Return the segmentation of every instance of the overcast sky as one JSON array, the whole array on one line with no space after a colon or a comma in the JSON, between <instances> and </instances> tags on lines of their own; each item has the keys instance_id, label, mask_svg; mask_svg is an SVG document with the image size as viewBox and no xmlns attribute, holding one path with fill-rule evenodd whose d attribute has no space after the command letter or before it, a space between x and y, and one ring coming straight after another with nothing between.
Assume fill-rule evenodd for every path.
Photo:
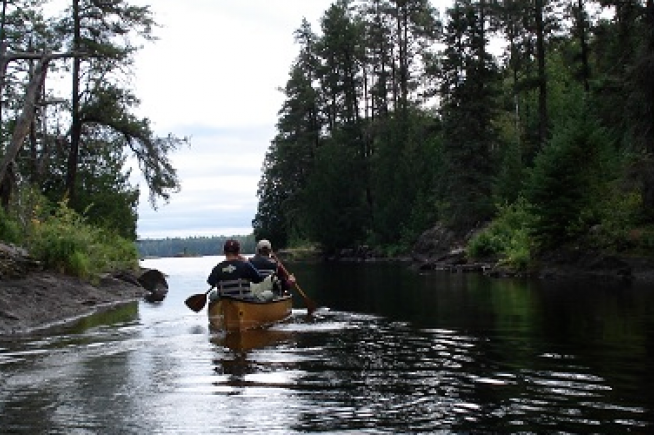
<instances>
[{"instance_id":1,"label":"overcast sky","mask_svg":"<svg viewBox=\"0 0 654 435\"><path fill-rule=\"evenodd\" d=\"M283 94L276 89L285 85L292 62L299 52L293 34L305 16L318 29L319 19L331 4L332 0L137 0L135 4L150 4L156 20L162 27L155 30L159 40L146 46L138 55L134 89L141 102L140 113L150 119L158 136L171 134L191 137L191 146L171 154L171 158L181 183L181 192L172 195L169 204L161 203L156 211L149 206L145 184L141 183L142 194L137 231L139 238L152 238L248 234L252 232L251 222L257 210L256 191L266 150L276 131L277 113L283 101Z\"/></svg>"},{"instance_id":2,"label":"overcast sky","mask_svg":"<svg viewBox=\"0 0 654 435\"><path fill-rule=\"evenodd\" d=\"M265 153L276 132L277 114L285 97L277 89L285 86L292 62L300 51L292 34L300 27L303 17L312 23L314 31L320 32L319 20L334 0L132 0L132 4L151 5L156 21L162 26L154 31L160 40L148 44L137 56L134 90L141 103L139 114L150 119L156 133L161 136L169 134L191 137L191 146L171 154L171 160L181 183L181 191L171 196L169 204L161 203L156 211L149 206L147 186L140 182L142 192L137 231L139 238L153 238L248 234L252 232L251 222L257 210L257 186ZM435 0L431 2L442 11L442 4L449 4L450 0Z\"/></svg>"}]
</instances>

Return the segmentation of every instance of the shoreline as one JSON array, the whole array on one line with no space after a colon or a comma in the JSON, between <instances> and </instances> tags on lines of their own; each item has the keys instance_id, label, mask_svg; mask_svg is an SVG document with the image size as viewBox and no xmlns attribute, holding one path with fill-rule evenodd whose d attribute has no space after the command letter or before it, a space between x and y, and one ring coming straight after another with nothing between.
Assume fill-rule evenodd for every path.
<instances>
[{"instance_id":1,"label":"shoreline","mask_svg":"<svg viewBox=\"0 0 654 435\"><path fill-rule=\"evenodd\" d=\"M115 276L104 276L97 285L80 279L50 271L31 271L24 277L5 279L0 279L0 338L28 334L72 323L90 315L142 299L149 293L147 289L137 283L131 282Z\"/></svg>"},{"instance_id":2,"label":"shoreline","mask_svg":"<svg viewBox=\"0 0 654 435\"><path fill-rule=\"evenodd\" d=\"M545 279L576 280L607 280L637 283L654 284L654 256L619 254L571 248L562 248L541 254L529 270L518 270L507 266L495 258L468 259L463 248L457 247L418 253L414 252L399 256L386 256L367 246L362 246L355 249L345 249L326 257L317 250L304 250L298 254L291 249L280 251L279 256L290 261L317 261L355 263L391 262L403 264L420 273L438 272L465 273L480 273L493 278L525 278L541 280Z\"/></svg>"},{"instance_id":3,"label":"shoreline","mask_svg":"<svg viewBox=\"0 0 654 435\"><path fill-rule=\"evenodd\" d=\"M106 311L118 306L141 300L156 302L164 299L168 291L168 286L165 275L156 269L145 269L118 271L104 274L91 281L52 270L45 270L40 263L32 259L24 249L0 243L0 337L23 335L72 323L98 312Z\"/></svg>"},{"instance_id":4,"label":"shoreline","mask_svg":"<svg viewBox=\"0 0 654 435\"><path fill-rule=\"evenodd\" d=\"M154 302L163 300L168 290L164 274L154 269L142 269L141 274L123 273L103 276L97 284L52 271L31 270L18 277L0 277L0 340L41 331L73 323L85 317L139 300ZM459 253L433 258L400 257L396 258L369 255L345 255L338 258L322 259L315 255L295 256L291 253L280 254L289 261L387 262L395 262L407 264L418 273L442 271L453 273L481 273L494 278L521 277L533 279L615 280L627 283L654 283L654 260L647 257L621 257L563 250L544 259L536 273L516 274L492 262L467 263Z\"/></svg>"}]
</instances>

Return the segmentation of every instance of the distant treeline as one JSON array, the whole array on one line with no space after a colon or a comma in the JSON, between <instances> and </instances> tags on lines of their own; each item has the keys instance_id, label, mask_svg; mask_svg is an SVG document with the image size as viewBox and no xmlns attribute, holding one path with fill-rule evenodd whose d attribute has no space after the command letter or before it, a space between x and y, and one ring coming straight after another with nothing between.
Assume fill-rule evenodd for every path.
<instances>
[{"instance_id":1,"label":"distant treeline","mask_svg":"<svg viewBox=\"0 0 654 435\"><path fill-rule=\"evenodd\" d=\"M140 258L153 257L197 256L212 255L221 255L224 242L228 239L233 238L240 241L242 252L246 254L254 253L256 242L253 235L245 236L222 236L152 239L142 239L137 241L136 244Z\"/></svg>"}]
</instances>

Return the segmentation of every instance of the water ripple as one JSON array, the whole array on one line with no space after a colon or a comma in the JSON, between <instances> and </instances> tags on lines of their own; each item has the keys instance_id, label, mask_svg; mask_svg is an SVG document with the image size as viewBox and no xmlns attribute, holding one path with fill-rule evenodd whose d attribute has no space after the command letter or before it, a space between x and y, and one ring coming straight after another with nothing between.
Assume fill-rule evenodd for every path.
<instances>
[{"instance_id":1,"label":"water ripple","mask_svg":"<svg viewBox=\"0 0 654 435\"><path fill-rule=\"evenodd\" d=\"M633 390L638 369L613 372L595 366L572 348L521 339L514 327L476 332L453 328L418 328L409 323L379 316L324 309L309 319L302 310L295 310L290 321L266 330L237 335L211 334L206 327L206 318L184 312L170 316L146 306L137 318L90 326L82 332L69 330L49 337L32 337L17 345L5 342L0 350L0 431L10 433L151 433L155 434L260 433L484 433L501 431L520 433L606 433L645 432L652 411L623 392ZM626 358L615 352L609 358Z\"/></svg>"}]
</instances>

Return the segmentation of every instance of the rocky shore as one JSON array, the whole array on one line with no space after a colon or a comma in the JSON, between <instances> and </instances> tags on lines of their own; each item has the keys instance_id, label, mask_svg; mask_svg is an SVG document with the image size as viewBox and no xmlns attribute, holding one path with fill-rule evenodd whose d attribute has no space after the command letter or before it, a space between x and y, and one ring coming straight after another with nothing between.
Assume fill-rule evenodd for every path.
<instances>
[{"instance_id":1,"label":"rocky shore","mask_svg":"<svg viewBox=\"0 0 654 435\"><path fill-rule=\"evenodd\" d=\"M390 257L368 246L345 249L327 258L328 261L368 262L383 261L405 262L419 272L440 271L448 271L454 273L463 273L472 272L481 273L494 277L529 277L539 279L561 279L590 280L594 279L654 284L654 252L652 256L628 254L611 254L603 252L561 247L554 251L543 253L536 259L534 269L527 271L518 271L505 267L497 258L471 259L467 258L465 248L468 240L476 233L457 234L442 226L437 225L421 234L408 256Z\"/></svg>"},{"instance_id":2,"label":"rocky shore","mask_svg":"<svg viewBox=\"0 0 654 435\"><path fill-rule=\"evenodd\" d=\"M164 275L160 272L152 269L133 272L123 272L104 275L95 283L52 271L45 270L22 249L11 246L0 244L0 336L5 336L28 333L32 331L70 322L98 311L107 309L144 298L153 301L165 298L168 288Z\"/></svg>"}]
</instances>

